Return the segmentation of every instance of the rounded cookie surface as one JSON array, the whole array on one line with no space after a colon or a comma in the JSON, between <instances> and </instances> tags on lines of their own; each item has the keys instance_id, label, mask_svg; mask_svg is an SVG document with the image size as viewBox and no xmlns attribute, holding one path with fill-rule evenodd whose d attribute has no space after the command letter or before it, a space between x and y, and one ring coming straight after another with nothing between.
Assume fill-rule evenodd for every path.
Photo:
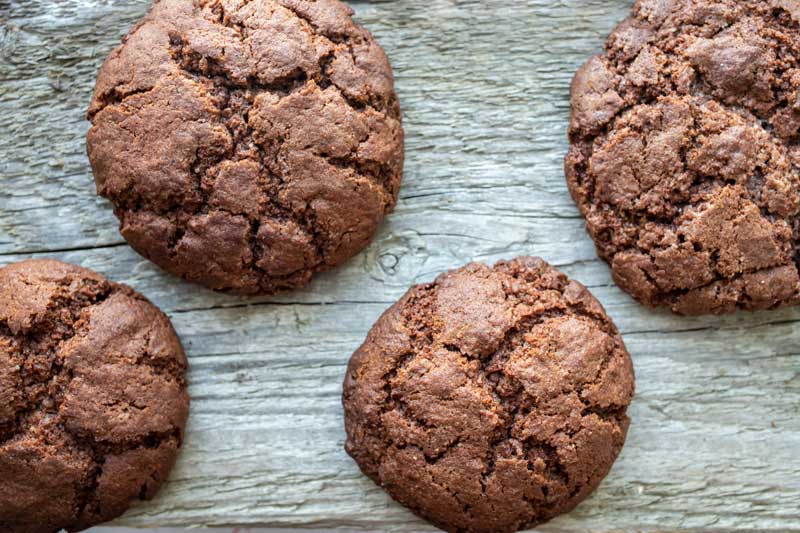
<instances>
[{"instance_id":1,"label":"rounded cookie surface","mask_svg":"<svg viewBox=\"0 0 800 533\"><path fill-rule=\"evenodd\" d=\"M668 307L680 314L721 314L739 309L758 310L800 303L800 94L800 4L792 0L638 0L630 17L617 27L607 41L605 55L594 57L581 67L573 80L569 151L565 167L569 188L587 221L587 226L601 257L609 263L616 283L645 305Z\"/></svg>"},{"instance_id":2,"label":"rounded cookie surface","mask_svg":"<svg viewBox=\"0 0 800 533\"><path fill-rule=\"evenodd\" d=\"M92 271L53 260L33 260L0 268L0 471L4 476L0 488L0 531L15 533L51 533L63 530L78 531L122 515L134 501L152 498L167 476L181 447L189 404L185 381L186 357L168 318L139 294L125 286L110 282Z\"/></svg>"},{"instance_id":3,"label":"rounded cookie surface","mask_svg":"<svg viewBox=\"0 0 800 533\"><path fill-rule=\"evenodd\" d=\"M343 397L348 451L364 473L405 506L443 529L454 531L512 531L536 525L573 508L600 484L622 448L630 421L625 413L635 391L632 362L616 329L597 300L583 287L537 258L521 258L488 266L475 263L439 276L434 283L415 286L380 318L351 359L345 379Z\"/></svg>"},{"instance_id":4,"label":"rounded cookie surface","mask_svg":"<svg viewBox=\"0 0 800 533\"><path fill-rule=\"evenodd\" d=\"M120 231L134 249L166 270L216 290L250 294L279 292L305 285L316 271L333 268L366 247L384 216L394 207L403 173L403 131L391 68L383 51L368 31L351 21L352 10L338 0L158 0L107 59L100 71L88 115L92 123L86 139L98 193L111 200L120 221Z\"/></svg>"}]
</instances>

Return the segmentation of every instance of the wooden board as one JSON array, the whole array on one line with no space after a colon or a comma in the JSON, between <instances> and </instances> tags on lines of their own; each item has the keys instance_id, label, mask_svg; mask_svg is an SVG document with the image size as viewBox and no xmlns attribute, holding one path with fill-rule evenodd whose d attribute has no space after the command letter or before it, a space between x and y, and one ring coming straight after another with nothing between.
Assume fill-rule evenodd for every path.
<instances>
[{"instance_id":1,"label":"wooden board","mask_svg":"<svg viewBox=\"0 0 800 533\"><path fill-rule=\"evenodd\" d=\"M345 363L378 315L410 285L471 260L492 261L521 254L539 254L589 286L614 317L634 358L638 380L629 440L611 475L591 499L549 526L569 530L646 527L675 528L800 528L800 309L695 320L643 309L612 284L607 266L599 261L567 192L562 171L570 76L628 10L632 0L405 0L353 3L359 19L375 33L394 63L407 131L407 171L397 212L386 221L372 246L338 271L321 276L308 289L278 298L240 298L215 294L168 276L135 254L120 237L109 204L96 197L84 146L85 115L98 65L132 23L145 12L149 0L0 0L0 264L32 256L53 256L84 265L138 289L169 313L190 355L192 411L185 450L169 482L155 501L137 506L118 522L125 526L262 525L284 527L425 530L428 526L394 503L360 474L344 451L340 389Z\"/></svg>"}]
</instances>

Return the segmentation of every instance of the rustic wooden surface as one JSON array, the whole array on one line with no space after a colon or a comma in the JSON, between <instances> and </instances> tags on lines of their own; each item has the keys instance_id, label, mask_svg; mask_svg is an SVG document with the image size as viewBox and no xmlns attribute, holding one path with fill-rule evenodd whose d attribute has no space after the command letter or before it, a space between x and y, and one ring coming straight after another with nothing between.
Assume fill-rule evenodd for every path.
<instances>
[{"instance_id":1,"label":"rustic wooden surface","mask_svg":"<svg viewBox=\"0 0 800 533\"><path fill-rule=\"evenodd\" d=\"M410 285L471 260L489 261L521 254L539 254L592 288L621 328L636 365L638 385L629 440L611 475L592 498L548 527L571 530L645 527L678 528L800 528L800 313L799 309L690 320L643 309L612 285L607 267L598 260L562 178L569 81L578 64L601 47L604 37L629 8L632 0L405 0L353 3L359 19L375 33L394 63L407 132L407 172L397 212L386 221L372 246L342 269L318 278L309 289L277 298L246 299L214 294L164 274L125 246L108 203L96 198L84 147L85 111L99 64L129 26L145 12L149 0L0 0L0 264L34 256L52 256L83 265L138 288L170 315L190 355L192 411L185 450L169 482L155 502L139 505L118 522L127 526L255 525L409 531L428 528L365 479L344 452L340 386L346 361L378 315Z\"/></svg>"}]
</instances>

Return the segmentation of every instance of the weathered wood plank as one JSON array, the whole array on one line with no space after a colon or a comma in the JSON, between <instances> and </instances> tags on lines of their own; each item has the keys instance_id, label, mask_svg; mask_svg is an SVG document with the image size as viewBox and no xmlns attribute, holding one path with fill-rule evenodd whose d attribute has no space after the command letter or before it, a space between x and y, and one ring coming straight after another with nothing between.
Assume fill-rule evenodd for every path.
<instances>
[{"instance_id":1,"label":"weathered wood plank","mask_svg":"<svg viewBox=\"0 0 800 533\"><path fill-rule=\"evenodd\" d=\"M565 188L561 166L568 112L568 85L573 72L629 8L631 0L464 0L406 0L353 3L361 20L372 29L392 57L404 109L407 134L407 173L397 212L386 221L372 247L341 269L321 276L308 289L276 298L240 298L210 293L164 274L124 246L108 203L96 198L84 150L85 112L98 64L145 8L149 0L70 0L39 2L0 0L0 264L31 256L54 256L90 267L139 289L170 314L191 358L192 413L186 449L167 486L154 502L138 506L118 523L131 526L206 525L256 525L413 531L427 528L361 476L342 448L344 438L339 397L345 363L376 317L409 286L473 259L488 261L520 254L539 254L590 286L619 324L637 367L638 387L629 442L609 478L591 499L551 526L571 530L647 527L750 527L784 529L800 526L800 309L690 320L643 309L613 286L607 268L597 257Z\"/></svg>"}]
</instances>

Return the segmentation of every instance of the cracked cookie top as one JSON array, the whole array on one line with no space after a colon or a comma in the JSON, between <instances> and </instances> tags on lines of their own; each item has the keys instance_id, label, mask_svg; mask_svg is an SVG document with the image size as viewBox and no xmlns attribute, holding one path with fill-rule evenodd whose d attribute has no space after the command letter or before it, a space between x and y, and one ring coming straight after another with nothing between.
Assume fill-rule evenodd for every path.
<instances>
[{"instance_id":1,"label":"cracked cookie top","mask_svg":"<svg viewBox=\"0 0 800 533\"><path fill-rule=\"evenodd\" d=\"M569 188L587 221L587 226L601 257L611 265L615 282L645 305L668 307L680 314L720 314L740 309L759 310L800 303L800 82L800 3L796 0L638 0L630 16L615 29L607 41L605 54L591 58L577 73L572 84L572 112L569 134L571 144L565 167Z\"/></svg>"},{"instance_id":2,"label":"cracked cookie top","mask_svg":"<svg viewBox=\"0 0 800 533\"><path fill-rule=\"evenodd\" d=\"M112 201L122 234L135 250L170 272L217 290L249 294L280 292L307 284L313 273L333 267L355 255L368 244L384 215L394 208L401 180L403 161L403 132L391 68L386 56L369 32L351 21L352 10L337 0L159 0L110 55L100 71L88 115L92 124L86 139L98 193Z\"/></svg>"},{"instance_id":3,"label":"cracked cookie top","mask_svg":"<svg viewBox=\"0 0 800 533\"><path fill-rule=\"evenodd\" d=\"M347 437L346 448L365 474L414 512L449 531L512 531L534 526L571 509L592 492L609 471L623 445L629 422L626 411L635 390L632 362L615 327L597 300L581 285L537 258L521 258L494 265L472 264L440 276L432 283L414 287L376 322L363 345L353 354L345 377L343 399Z\"/></svg>"},{"instance_id":4,"label":"cracked cookie top","mask_svg":"<svg viewBox=\"0 0 800 533\"><path fill-rule=\"evenodd\" d=\"M0 531L14 533L51 533L65 529L75 532L119 516L136 500L150 499L167 477L181 446L189 405L185 382L186 357L168 318L142 296L125 286L112 283L92 271L52 260L32 260L0 268L0 496Z\"/></svg>"}]
</instances>

